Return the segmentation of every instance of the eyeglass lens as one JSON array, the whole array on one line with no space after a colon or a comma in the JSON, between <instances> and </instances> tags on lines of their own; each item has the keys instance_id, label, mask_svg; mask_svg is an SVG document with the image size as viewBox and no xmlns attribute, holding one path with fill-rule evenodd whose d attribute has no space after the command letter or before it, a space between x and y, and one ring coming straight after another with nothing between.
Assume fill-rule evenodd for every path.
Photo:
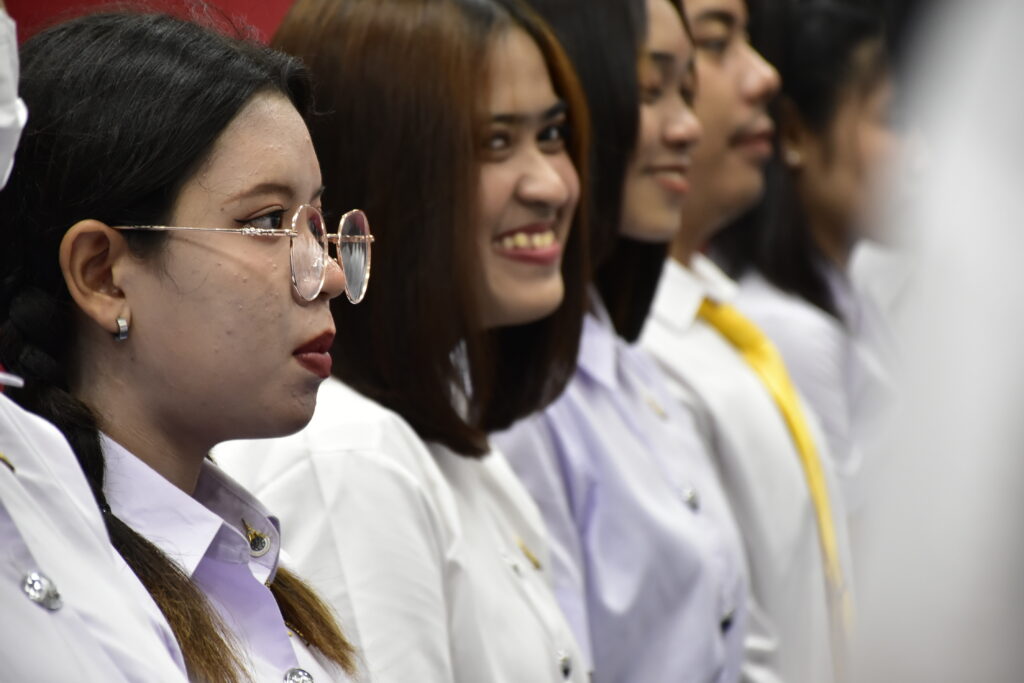
<instances>
[{"instance_id":1,"label":"eyeglass lens","mask_svg":"<svg viewBox=\"0 0 1024 683\"><path fill-rule=\"evenodd\" d=\"M339 229L341 240L338 246L340 260L347 282L346 293L351 303L359 303L365 295L370 273L370 257L369 228L367 219L363 211L349 211L342 219Z\"/></svg>"},{"instance_id":2,"label":"eyeglass lens","mask_svg":"<svg viewBox=\"0 0 1024 683\"><path fill-rule=\"evenodd\" d=\"M326 234L322 214L309 205L300 207L293 218L292 230L298 234L292 241L290 256L293 283L299 296L308 301L312 301L320 294L325 277Z\"/></svg>"}]
</instances>

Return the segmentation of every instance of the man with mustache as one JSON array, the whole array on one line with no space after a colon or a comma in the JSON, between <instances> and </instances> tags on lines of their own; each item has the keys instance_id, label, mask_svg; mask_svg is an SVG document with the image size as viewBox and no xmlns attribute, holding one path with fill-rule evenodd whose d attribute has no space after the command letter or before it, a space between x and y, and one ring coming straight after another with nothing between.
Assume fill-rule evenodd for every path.
<instances>
[{"instance_id":1,"label":"man with mustache","mask_svg":"<svg viewBox=\"0 0 1024 683\"><path fill-rule=\"evenodd\" d=\"M760 331L729 305L737 286L699 251L713 234L756 204L764 192L764 166L772 155L774 127L766 107L780 87L778 72L747 42L748 8L743 0L683 0L696 39L698 90L695 108L705 133L692 155L690 177L693 189L685 204L683 229L673 244L642 340L669 376L677 396L698 416L744 539L751 580L751 606L743 680L753 682L832 683L841 671L849 614L846 525L842 502L836 498L825 442L815 420L794 389L777 353Z\"/></svg>"}]
</instances>

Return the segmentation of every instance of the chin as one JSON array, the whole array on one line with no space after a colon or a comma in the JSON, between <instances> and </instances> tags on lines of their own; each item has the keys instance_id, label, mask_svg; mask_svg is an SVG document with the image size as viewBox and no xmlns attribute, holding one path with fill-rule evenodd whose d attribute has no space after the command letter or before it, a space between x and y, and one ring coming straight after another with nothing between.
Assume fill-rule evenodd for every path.
<instances>
[{"instance_id":1,"label":"chin","mask_svg":"<svg viewBox=\"0 0 1024 683\"><path fill-rule=\"evenodd\" d=\"M669 216L639 222L632 227L623 227L621 236L640 242L652 244L667 244L674 240L682 226L682 218L680 213L676 212Z\"/></svg>"},{"instance_id":2,"label":"chin","mask_svg":"<svg viewBox=\"0 0 1024 683\"><path fill-rule=\"evenodd\" d=\"M740 173L738 169L731 181L731 187L724 193L728 198L727 203L734 208L734 215L737 216L752 208L759 202L765 191L765 179L763 170L759 167L755 168L748 165Z\"/></svg>"},{"instance_id":3,"label":"chin","mask_svg":"<svg viewBox=\"0 0 1024 683\"><path fill-rule=\"evenodd\" d=\"M272 411L266 411L263 416L264 418L256 428L260 433L247 438L274 438L287 436L299 431L308 425L313 416L315 408L315 394L308 400L297 401L289 405L279 405Z\"/></svg>"},{"instance_id":4,"label":"chin","mask_svg":"<svg viewBox=\"0 0 1024 683\"><path fill-rule=\"evenodd\" d=\"M488 322L486 327L491 328L524 325L538 321L554 313L562 303L564 296L564 290L560 277L557 286L553 286L527 300L506 301L495 303L492 307L491 315L487 317Z\"/></svg>"}]
</instances>

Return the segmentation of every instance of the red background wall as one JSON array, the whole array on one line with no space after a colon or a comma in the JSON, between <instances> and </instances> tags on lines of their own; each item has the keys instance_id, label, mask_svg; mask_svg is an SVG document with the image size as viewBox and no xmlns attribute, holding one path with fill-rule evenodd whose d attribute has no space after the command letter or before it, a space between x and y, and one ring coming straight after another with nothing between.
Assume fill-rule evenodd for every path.
<instances>
[{"instance_id":1,"label":"red background wall","mask_svg":"<svg viewBox=\"0 0 1024 683\"><path fill-rule=\"evenodd\" d=\"M6 0L7 12L17 21L19 40L23 39L67 13L76 14L87 8L112 5L110 0ZM231 18L239 20L254 27L261 39L268 41L293 0L206 0L205 5ZM199 3L194 0L146 0L143 6L176 14L187 16ZM139 3L127 3L132 6Z\"/></svg>"}]
</instances>

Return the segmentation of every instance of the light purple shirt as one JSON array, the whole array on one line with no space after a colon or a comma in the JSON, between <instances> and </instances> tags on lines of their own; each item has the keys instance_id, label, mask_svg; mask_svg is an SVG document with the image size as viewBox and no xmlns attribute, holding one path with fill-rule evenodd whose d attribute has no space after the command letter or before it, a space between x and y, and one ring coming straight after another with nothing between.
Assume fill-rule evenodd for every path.
<instances>
[{"instance_id":1,"label":"light purple shirt","mask_svg":"<svg viewBox=\"0 0 1024 683\"><path fill-rule=\"evenodd\" d=\"M556 593L581 643L588 647L594 668L593 682L696 683L737 681L740 675L746 620L747 581L741 539L695 420L665 391L660 371L643 350L626 344L603 318L586 316L577 372L563 395L546 410L493 437L540 506L551 534Z\"/></svg>"},{"instance_id":2,"label":"light purple shirt","mask_svg":"<svg viewBox=\"0 0 1024 683\"><path fill-rule=\"evenodd\" d=\"M280 551L279 524L254 497L209 461L204 463L193 497L186 494L106 435L102 440L106 461L105 493L113 513L178 563L214 605L251 664L251 674L257 682L277 683L297 679L294 670L303 669L318 683L348 679L343 673L310 649L288 629L269 587L277 570ZM246 525L264 536L264 542L250 545Z\"/></svg>"}]
</instances>

